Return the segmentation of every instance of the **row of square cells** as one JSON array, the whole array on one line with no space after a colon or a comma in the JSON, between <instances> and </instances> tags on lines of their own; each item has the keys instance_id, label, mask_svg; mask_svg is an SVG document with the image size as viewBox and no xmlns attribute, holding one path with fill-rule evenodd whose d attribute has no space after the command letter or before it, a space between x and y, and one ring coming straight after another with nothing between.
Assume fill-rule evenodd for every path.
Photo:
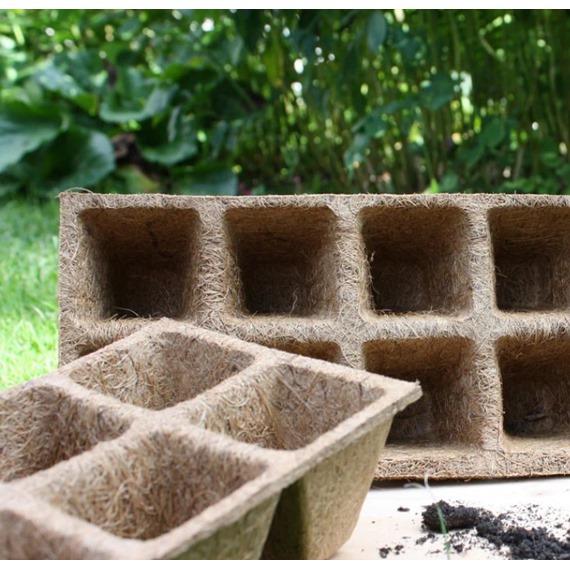
<instances>
[{"instance_id":1,"label":"row of square cells","mask_svg":"<svg viewBox=\"0 0 570 570\"><path fill-rule=\"evenodd\" d=\"M567 402L570 395L570 338L543 337L525 338L502 337L495 345L496 364L491 368L488 355L477 355L474 342L467 338L456 337L448 338L430 338L370 341L363 345L364 368L370 372L412 382L419 381L423 392L422 398L409 406L395 417L388 443L410 445L481 445L482 427L489 419L489 407L498 406L498 402L489 404L487 399L500 384L501 413L504 435L516 438L549 438L561 435L567 438L570 434L570 407ZM332 342L277 343L267 343L270 347L339 364L346 364L339 346Z\"/></svg>"},{"instance_id":2,"label":"row of square cells","mask_svg":"<svg viewBox=\"0 0 570 570\"><path fill-rule=\"evenodd\" d=\"M526 338L503 337L495 345L496 369L484 356L476 354L473 341L463 338L436 338L372 341L364 345L365 366L369 371L409 381L420 381L424 396L395 417L388 443L404 445L481 445L484 426L502 420L502 431L508 438L543 440L570 436L570 407L567 402L570 392L570 338Z\"/></svg>"},{"instance_id":3,"label":"row of square cells","mask_svg":"<svg viewBox=\"0 0 570 570\"><path fill-rule=\"evenodd\" d=\"M496 356L476 353L474 342L467 338L435 338L369 341L363 348L364 365L368 371L422 384L423 397L395 417L388 441L392 445L433 447L438 446L481 446L486 425L494 429L501 420L504 434L513 440L538 442L567 440L570 435L570 407L567 402L570 391L570 337L500 338L495 348ZM254 362L251 354L202 340L166 331L158 338L78 363L66 372L74 382L128 404L154 410L163 410L194 398L247 369ZM96 411L101 418L96 431L85 432L83 419L92 416L93 404L64 393L59 387L40 386L15 392L0 401L0 434L7 445L6 452L0 459L0 480L22 477L89 449L97 442L117 437L126 430L130 422L101 407ZM263 420L254 433L261 439L248 441L280 449L298 448L294 440L282 440L282 429L274 429L275 439L267 439L268 427L276 419L275 410L280 410L279 420L298 427L306 418L292 405L269 407L254 399L263 389L269 401L281 401L283 386L296 385L294 402L305 402L304 390L311 392L311 404L321 406L323 418L309 420L313 429L303 429L310 441L331 427L326 418L344 419L359 409L363 393L333 375L317 374L302 367L285 366L236 383L231 397L226 390L223 398L207 403L208 415L201 406L194 410L194 420L201 424L211 414L217 426L237 426L237 420L227 423L227 405L243 415L247 405L255 408L257 414L245 413L248 429L238 429L236 433L252 431L251 416ZM342 363L342 354L335 343L314 342L274 345L279 349ZM41 434L44 445L40 453L21 453L31 443L30 434ZM320 385L336 381L338 390L315 390L317 379ZM38 405L45 411L41 415L20 412ZM299 379L282 382L289 374L300 374ZM273 410L268 418L262 414L264 408ZM26 426L14 420L17 413ZM120 377L120 383L108 381ZM188 362L194 363L189 374Z\"/></svg>"},{"instance_id":4,"label":"row of square cells","mask_svg":"<svg viewBox=\"0 0 570 570\"><path fill-rule=\"evenodd\" d=\"M338 235L335 214L328 208L278 207L229 210L225 217L227 244L236 261L240 295L234 292L236 309L244 315L281 315L301 317L325 317L337 311L337 277L333 269L344 244ZM378 315L420 313L459 315L470 309L472 300L470 277L470 245L465 212L457 208L380 207L364 209L360 216L361 232L370 275L370 310ZM193 210L143 209L88 210L82 214L83 227L88 238L91 269L100 281L103 317L183 317L189 310L194 270L191 255L199 238L199 215ZM504 311L535 311L564 310L570 307L570 289L566 284L570 271L570 210L559 208L527 208L492 209L489 219L494 255L497 308Z\"/></svg>"},{"instance_id":5,"label":"row of square cells","mask_svg":"<svg viewBox=\"0 0 570 570\"><path fill-rule=\"evenodd\" d=\"M473 340L459 337L445 338L430 338L369 341L363 346L363 364L368 371L412 382L419 381L424 395L419 401L409 406L394 419L388 443L408 445L481 445L484 424L494 421L488 409L502 417L503 432L508 436L520 439L570 437L570 407L567 402L570 392L570 337L519 338L503 337L496 344L495 355L477 354ZM122 382L119 396L115 392L114 384L107 382L109 375L120 374L127 378L132 372L129 366L123 371L123 362L131 362L117 353L117 363L109 359L104 365L113 369L106 372L100 364L94 363L93 369L84 364L81 379L72 374L74 380L132 404L154 409L163 409L196 396L206 389L243 370L253 362L249 356L212 346L205 347L194 341L183 352L184 342L163 334L161 359L153 347L148 353L142 367L151 376L161 379L158 384L164 388L164 397L159 391L147 390L147 382ZM346 364L339 346L332 342L291 342L266 343L272 348L340 364ZM200 362L193 368L192 385L186 383L188 361ZM167 351L164 346L176 346L176 354ZM124 385L131 385L133 391L126 390ZM490 359L497 359L492 367Z\"/></svg>"},{"instance_id":6,"label":"row of square cells","mask_svg":"<svg viewBox=\"0 0 570 570\"><path fill-rule=\"evenodd\" d=\"M370 341L364 345L363 353L366 370L422 384L423 397L395 416L387 444L407 446L481 446L483 425L501 414L504 434L524 442L568 439L570 435L570 407L567 402L570 391L570 337L548 338L520 338L506 337L499 340L495 349L501 388L499 393L492 395L499 379L486 376L485 355L477 355L473 341L463 338L436 338ZM184 408L187 420L224 433L229 430L236 439L278 449L296 449L308 443L379 396L376 392L364 393L349 380L286 364L257 377L251 374L206 404ZM159 337L74 364L66 373L74 382L128 404L154 410L163 410L193 399L247 369L254 361L252 354L219 345L207 339L190 337L174 332L163 332ZM133 417L78 397L57 386L35 384L14 391L0 399L0 433L6 452L0 455L0 482L27 476L88 450L99 442L117 438L128 429ZM275 348L342 363L340 348L333 343L281 344ZM309 397L321 414L309 419L298 410ZM95 412L98 418L96 429L85 429ZM321 389L330 382L336 383L335 390ZM293 401L287 386L296 385ZM303 433L304 437L284 438L290 431L292 435ZM34 453L29 453L30 446L41 445ZM188 362L194 362L190 374ZM108 381L120 377L120 383ZM40 406L42 414L34 413Z\"/></svg>"}]
</instances>

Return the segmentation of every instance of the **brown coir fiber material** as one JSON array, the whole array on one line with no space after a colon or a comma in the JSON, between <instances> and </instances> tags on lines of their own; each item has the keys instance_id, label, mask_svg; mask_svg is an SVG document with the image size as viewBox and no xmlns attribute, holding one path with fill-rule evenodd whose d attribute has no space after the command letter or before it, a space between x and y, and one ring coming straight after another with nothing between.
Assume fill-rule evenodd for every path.
<instances>
[{"instance_id":1,"label":"brown coir fiber material","mask_svg":"<svg viewBox=\"0 0 570 570\"><path fill-rule=\"evenodd\" d=\"M481 444L481 438L478 423L471 420L482 415L482 411L477 409L477 402L472 400L470 396L474 389L472 376L473 364L473 347L470 339L452 338L434 338L430 339L414 339L368 342L364 347L367 371L380 371L391 376L410 381L421 380L423 396L418 402L411 405L395 418L389 439L390 443L403 445L440 444L450 443L465 444Z\"/></svg>"},{"instance_id":2,"label":"brown coir fiber material","mask_svg":"<svg viewBox=\"0 0 570 570\"><path fill-rule=\"evenodd\" d=\"M379 385L349 382L341 376L316 371L311 374L306 374L306 369L287 364L260 370L254 380L247 377L226 383L202 398L196 398L192 405L193 421L208 429L229 435L238 440L268 448L283 450L294 450L304 447L383 396L385 392Z\"/></svg>"},{"instance_id":3,"label":"brown coir fiber material","mask_svg":"<svg viewBox=\"0 0 570 570\"><path fill-rule=\"evenodd\" d=\"M104 457L95 455L83 462L80 470L69 470L58 478L41 485L32 494L71 515L93 524L118 537L148 540L167 533L221 500L262 473L265 467L262 463L234 456L227 450L222 454L206 442L191 441L188 437L164 430L158 431L148 430L136 437L124 438L120 445L108 446Z\"/></svg>"},{"instance_id":4,"label":"brown coir fiber material","mask_svg":"<svg viewBox=\"0 0 570 570\"><path fill-rule=\"evenodd\" d=\"M229 249L235 260L237 288L229 289L235 295L235 309L238 314L255 315L283 315L305 317L329 316L336 311L336 274L332 270L336 236L334 215L329 208L276 207L270 208L237 209L226 212L225 221Z\"/></svg>"},{"instance_id":5,"label":"brown coir fiber material","mask_svg":"<svg viewBox=\"0 0 570 570\"><path fill-rule=\"evenodd\" d=\"M21 457L25 446L32 454L46 447L41 429L23 430L25 437L8 439L0 457L16 457L24 466L0 486L0 557L111 558L253 558L260 557L319 558L329 557L351 535L394 415L420 396L419 386L271 349L167 319L162 320L62 368L57 373L3 393L13 412L5 417L18 427L33 418L47 422L59 413L63 420L53 423L59 436L47 438L52 447L63 441L65 450L29 467ZM12 408L24 404L24 416L19 418ZM74 407L60 402L80 403Z\"/></svg>"},{"instance_id":6,"label":"brown coir fiber material","mask_svg":"<svg viewBox=\"0 0 570 570\"><path fill-rule=\"evenodd\" d=\"M83 216L97 216L99 226L122 234L121 254L128 257L131 246L141 259L155 260L154 245L143 223L135 233L125 219L164 220L185 212L188 241L178 243L163 223L163 239L173 245L175 258L192 260L177 266L185 309L176 317L246 340L409 380L419 380L425 391L424 399L395 421L385 456L376 473L378 478L447 478L537 476L570 473L570 444L559 435L566 430L565 413L548 401L563 397L564 382L531 377L530 369L545 369L544 358L556 358L561 364L548 372L562 380L563 362L569 360L570 294L565 284L570 278L570 239L565 231L570 221L570 196L471 195L343 195L252 197L108 196L66 193L62 195L60 255L61 359L63 364L143 327L151 320L120 312L106 273L111 256ZM528 357L521 368L508 347L522 342ZM138 273L126 265L124 280L136 281ZM516 391L519 371L524 379L524 395ZM519 426L534 417L532 427ZM138 314L137 306L121 301ZM155 317L158 310L143 311Z\"/></svg>"},{"instance_id":7,"label":"brown coir fiber material","mask_svg":"<svg viewBox=\"0 0 570 570\"><path fill-rule=\"evenodd\" d=\"M261 341L260 344L283 351L308 357L335 363L346 364L338 344L330 342L300 342L293 340L285 340L273 342L265 342Z\"/></svg>"},{"instance_id":8,"label":"brown coir fiber material","mask_svg":"<svg viewBox=\"0 0 570 570\"><path fill-rule=\"evenodd\" d=\"M69 375L74 382L91 389L114 397L124 402L154 410L160 410L192 398L241 371L252 363L253 358L250 354L229 348L221 347L218 343L199 338L189 338L177 332L164 332L160 337L147 339L139 344L133 344L106 354L102 357L89 359L76 369L70 370Z\"/></svg>"},{"instance_id":9,"label":"brown coir fiber material","mask_svg":"<svg viewBox=\"0 0 570 570\"><path fill-rule=\"evenodd\" d=\"M570 361L567 356L570 351L570 338L531 337L503 338L498 346L499 360L503 382L504 428L508 435L517 438L559 438L565 441L570 435L570 409L567 398L570 394Z\"/></svg>"},{"instance_id":10,"label":"brown coir fiber material","mask_svg":"<svg viewBox=\"0 0 570 570\"><path fill-rule=\"evenodd\" d=\"M550 207L540 209L520 208L494 209L490 212L490 221L495 255L497 307L505 311L562 311L570 309L570 290L567 285L570 271L570 238L567 233L570 222L570 211L564 208Z\"/></svg>"},{"instance_id":11,"label":"brown coir fiber material","mask_svg":"<svg viewBox=\"0 0 570 570\"><path fill-rule=\"evenodd\" d=\"M469 310L472 300L469 284L469 259L466 241L467 217L464 211L454 207L432 209L380 207L364 209L361 215L362 233L370 272L373 309L380 314L402 314L414 312L437 312L445 314L460 314Z\"/></svg>"},{"instance_id":12,"label":"brown coir fiber material","mask_svg":"<svg viewBox=\"0 0 570 570\"><path fill-rule=\"evenodd\" d=\"M86 453L0 489L2 495L0 554L7 558L259 558L280 491L281 478L268 472L268 467L255 451L217 438L212 434L187 427L180 431L168 425L164 417L157 417L155 422L145 424L141 421L119 439L101 445Z\"/></svg>"},{"instance_id":13,"label":"brown coir fiber material","mask_svg":"<svg viewBox=\"0 0 570 570\"><path fill-rule=\"evenodd\" d=\"M133 212L118 211L110 215L103 214L99 209L82 212L81 221L85 231L84 246L90 251L89 258L93 280L88 286L93 297L91 301L94 314L102 318L122 318L183 317L190 313L193 258L198 221L196 213L191 210L179 210L170 213L160 209L150 209L143 212Z\"/></svg>"},{"instance_id":14,"label":"brown coir fiber material","mask_svg":"<svg viewBox=\"0 0 570 570\"><path fill-rule=\"evenodd\" d=\"M112 407L99 405L94 401L80 397L81 393L75 395L56 386L30 384L16 391L7 391L0 395L0 481L6 482L33 474L88 450L100 442L118 437L129 427L129 420Z\"/></svg>"}]
</instances>

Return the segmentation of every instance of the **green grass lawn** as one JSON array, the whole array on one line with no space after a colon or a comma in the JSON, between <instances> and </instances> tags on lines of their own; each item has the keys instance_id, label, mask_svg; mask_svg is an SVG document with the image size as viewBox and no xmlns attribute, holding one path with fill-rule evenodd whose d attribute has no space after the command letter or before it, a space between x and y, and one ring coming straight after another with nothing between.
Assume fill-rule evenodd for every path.
<instances>
[{"instance_id":1,"label":"green grass lawn","mask_svg":"<svg viewBox=\"0 0 570 570\"><path fill-rule=\"evenodd\" d=\"M58 241L58 205L57 200L43 205L32 204L21 201L0 204L0 390L54 370L57 366L57 263Z\"/></svg>"}]
</instances>

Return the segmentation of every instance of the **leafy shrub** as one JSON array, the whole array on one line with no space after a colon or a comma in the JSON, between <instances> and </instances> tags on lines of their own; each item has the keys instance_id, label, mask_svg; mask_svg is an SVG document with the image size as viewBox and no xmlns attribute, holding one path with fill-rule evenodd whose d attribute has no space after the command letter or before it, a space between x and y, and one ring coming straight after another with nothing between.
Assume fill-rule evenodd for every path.
<instances>
[{"instance_id":1,"label":"leafy shrub","mask_svg":"<svg viewBox=\"0 0 570 570\"><path fill-rule=\"evenodd\" d=\"M472 10L192 10L1 10L0 23L0 195L22 194L48 197L68 187L87 186L98 191L203 193L216 194L317 191L414 192L496 191L566 193L570 182L568 158L570 111L564 102L570 81L568 55L569 20L552 11Z\"/></svg>"}]
</instances>

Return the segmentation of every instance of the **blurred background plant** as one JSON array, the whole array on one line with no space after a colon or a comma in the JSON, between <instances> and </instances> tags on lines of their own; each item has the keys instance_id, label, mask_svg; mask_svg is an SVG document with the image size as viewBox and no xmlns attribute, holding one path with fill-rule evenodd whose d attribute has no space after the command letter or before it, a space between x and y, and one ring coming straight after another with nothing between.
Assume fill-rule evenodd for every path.
<instances>
[{"instance_id":1,"label":"blurred background plant","mask_svg":"<svg viewBox=\"0 0 570 570\"><path fill-rule=\"evenodd\" d=\"M565 103L570 89L570 19L563 10L122 10L0 10L0 196L51 197L68 187L81 186L100 192L154 192L206 194L251 194L305 192L500 192L567 193L570 185L570 106Z\"/></svg>"}]
</instances>

